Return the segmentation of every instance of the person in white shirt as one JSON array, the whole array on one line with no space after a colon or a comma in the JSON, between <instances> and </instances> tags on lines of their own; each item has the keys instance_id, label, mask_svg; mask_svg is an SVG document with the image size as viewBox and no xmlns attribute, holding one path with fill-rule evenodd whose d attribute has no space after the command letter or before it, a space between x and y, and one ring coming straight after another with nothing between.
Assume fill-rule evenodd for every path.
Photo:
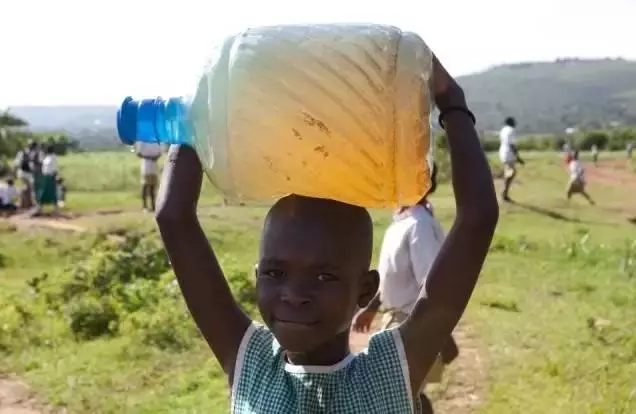
<instances>
[{"instance_id":1,"label":"person in white shirt","mask_svg":"<svg viewBox=\"0 0 636 414\"><path fill-rule=\"evenodd\" d=\"M136 146L136 154L141 160L141 192L142 206L144 211L155 211L155 206L156 194L159 182L159 172L158 159L160 158L162 151L160 144L154 143L139 142Z\"/></svg>"},{"instance_id":2,"label":"person in white shirt","mask_svg":"<svg viewBox=\"0 0 636 414\"><path fill-rule=\"evenodd\" d=\"M19 197L19 192L14 185L13 179L7 179L5 184L0 186L0 212L7 212L11 213L17 211L18 208L14 201Z\"/></svg>"},{"instance_id":3,"label":"person in white shirt","mask_svg":"<svg viewBox=\"0 0 636 414\"><path fill-rule=\"evenodd\" d=\"M58 169L57 158L55 153L55 149L53 145L48 145L41 166L40 182L35 184L36 194L36 199L37 203L36 208L36 214L41 213L42 207L46 205L52 205L55 213L58 211L57 188L57 177Z\"/></svg>"},{"instance_id":4,"label":"person in white shirt","mask_svg":"<svg viewBox=\"0 0 636 414\"><path fill-rule=\"evenodd\" d=\"M398 325L407 318L417 300L426 281L429 270L441 246L445 236L440 224L433 216L432 207L427 198L436 188L437 169L434 164L431 176L432 183L430 191L416 205L400 208L394 216L394 220L385 232L381 250L378 268L380 283L378 291L371 303L356 315L352 324L355 332L368 332L381 304L388 310L384 313L382 329L388 329ZM421 400L425 406L431 405L423 394L426 383L440 383L444 365L452 362L458 355L457 345L451 337L430 371L421 389L422 393Z\"/></svg>"},{"instance_id":5,"label":"person in white shirt","mask_svg":"<svg viewBox=\"0 0 636 414\"><path fill-rule=\"evenodd\" d=\"M505 119L505 125L501 130L499 136L500 140L499 157L504 169L504 188L502 194L503 201L510 202L512 201L509 195L510 188L516 175L516 163L525 164L523 160L520 157L515 143L516 137L515 133L516 121L512 116Z\"/></svg>"},{"instance_id":6,"label":"person in white shirt","mask_svg":"<svg viewBox=\"0 0 636 414\"><path fill-rule=\"evenodd\" d=\"M597 145L595 144L594 143L591 147L591 151L592 159L594 164L597 165L598 161L599 153L599 149Z\"/></svg>"},{"instance_id":7,"label":"person in white shirt","mask_svg":"<svg viewBox=\"0 0 636 414\"><path fill-rule=\"evenodd\" d=\"M570 200L573 194L580 194L586 198L590 204L594 205L595 203L586 191L585 188L586 184L585 177L585 171L579 160L579 153L577 149L573 154L568 166L570 178L567 194L567 199Z\"/></svg>"}]
</instances>

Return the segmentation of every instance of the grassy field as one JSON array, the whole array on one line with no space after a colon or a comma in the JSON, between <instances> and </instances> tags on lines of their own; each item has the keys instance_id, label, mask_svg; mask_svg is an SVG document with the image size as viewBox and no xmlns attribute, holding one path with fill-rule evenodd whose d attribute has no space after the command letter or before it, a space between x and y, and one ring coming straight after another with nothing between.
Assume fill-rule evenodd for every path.
<instances>
[{"instance_id":1,"label":"grassy field","mask_svg":"<svg viewBox=\"0 0 636 414\"><path fill-rule=\"evenodd\" d=\"M82 214L72 221L101 234L114 233L128 237L128 248L98 239L96 235L47 231L19 231L8 221L0 224L0 372L12 372L27 382L47 404L67 407L70 413L224 413L228 411L228 388L217 364L189 319L159 248L152 218L139 212L137 162L131 154L83 154L62 158L60 167L69 187L68 203L72 211ZM477 334L487 374L481 388L479 412L496 414L513 413L636 413L636 227L626 219L636 216L636 176L633 165L609 153L598 167L587 164L591 194L599 204L590 207L583 199L563 200L567 176L557 154L529 154L511 194L519 203L502 206L499 226L486 267L464 320ZM201 214L203 224L220 257L233 289L253 313L251 269L256 257L258 234L265 208L218 207L219 198L208 185L204 192ZM447 229L455 211L450 185L442 185L433 199L437 214ZM376 247L390 219L390 212L374 211ZM134 230L151 232L139 241L130 232ZM120 214L97 215L90 212L118 209ZM136 280L125 280L129 268ZM33 280L46 272L47 280Z\"/></svg>"}]
</instances>

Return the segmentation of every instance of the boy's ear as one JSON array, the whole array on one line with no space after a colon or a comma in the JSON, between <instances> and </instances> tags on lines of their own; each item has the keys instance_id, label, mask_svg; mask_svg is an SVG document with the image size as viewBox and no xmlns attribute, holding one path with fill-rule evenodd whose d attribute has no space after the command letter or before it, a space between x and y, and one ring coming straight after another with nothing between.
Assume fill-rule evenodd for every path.
<instances>
[{"instance_id":1,"label":"boy's ear","mask_svg":"<svg viewBox=\"0 0 636 414\"><path fill-rule=\"evenodd\" d=\"M377 292L379 287L379 275L377 270L373 269L366 272L363 276L361 281L361 285L360 294L358 298L358 306L361 308L365 308L373 298Z\"/></svg>"}]
</instances>

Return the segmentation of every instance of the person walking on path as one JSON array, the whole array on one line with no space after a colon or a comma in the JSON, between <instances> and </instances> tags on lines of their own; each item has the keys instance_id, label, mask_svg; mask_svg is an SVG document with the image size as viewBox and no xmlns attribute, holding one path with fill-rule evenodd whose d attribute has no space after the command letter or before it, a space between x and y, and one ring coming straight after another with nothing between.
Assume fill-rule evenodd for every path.
<instances>
[{"instance_id":1,"label":"person walking on path","mask_svg":"<svg viewBox=\"0 0 636 414\"><path fill-rule=\"evenodd\" d=\"M160 144L154 143L139 142L136 146L136 154L141 160L141 193L142 207L144 211L155 211L155 206L156 194L159 182L159 175L158 159L160 158L162 151Z\"/></svg>"},{"instance_id":2,"label":"person walking on path","mask_svg":"<svg viewBox=\"0 0 636 414\"><path fill-rule=\"evenodd\" d=\"M580 194L592 205L596 204L586 190L585 170L579 160L579 151L575 151L568 166L570 178L566 196L569 201L573 194Z\"/></svg>"},{"instance_id":3,"label":"person walking on path","mask_svg":"<svg viewBox=\"0 0 636 414\"><path fill-rule=\"evenodd\" d=\"M444 239L444 232L440 224L434 217L431 203L428 198L435 190L437 185L437 168L434 163L431 176L431 190L415 205L398 209L391 224L385 232L381 250L378 268L380 282L378 291L368 306L355 315L352 326L355 332L368 332L380 306L383 304L387 309L384 315L382 325L383 330L396 327L407 319L425 284L430 269L439 251ZM429 407L430 403L424 393L426 384L441 382L444 365L452 362L458 355L459 350L451 335L432 366L421 388L421 399L423 404Z\"/></svg>"},{"instance_id":4,"label":"person walking on path","mask_svg":"<svg viewBox=\"0 0 636 414\"><path fill-rule=\"evenodd\" d=\"M513 202L509 195L509 190L517 174L516 165L518 163L524 166L525 162L521 158L515 144L516 138L515 128L517 124L515 118L511 117L505 119L505 124L502 128L499 134L500 142L499 154L500 160L504 168L504 188L501 196L503 201L508 202Z\"/></svg>"},{"instance_id":5,"label":"person walking on path","mask_svg":"<svg viewBox=\"0 0 636 414\"><path fill-rule=\"evenodd\" d=\"M597 144L594 144L591 146L591 150L592 160L595 166L598 164L599 153L599 149Z\"/></svg>"}]
</instances>

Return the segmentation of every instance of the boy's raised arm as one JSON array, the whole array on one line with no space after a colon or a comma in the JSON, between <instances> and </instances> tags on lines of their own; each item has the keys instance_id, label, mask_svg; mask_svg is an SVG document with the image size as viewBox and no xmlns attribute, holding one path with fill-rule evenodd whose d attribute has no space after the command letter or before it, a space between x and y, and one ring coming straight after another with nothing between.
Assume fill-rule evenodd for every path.
<instances>
[{"instance_id":1,"label":"boy's raised arm","mask_svg":"<svg viewBox=\"0 0 636 414\"><path fill-rule=\"evenodd\" d=\"M184 146L172 146L169 152L159 192L156 218L161 236L188 307L197 325L232 383L232 378L238 349L243 336L251 322L235 301L216 257L199 223L196 212L203 176L202 167L194 150Z\"/></svg>"},{"instance_id":2,"label":"boy's raised arm","mask_svg":"<svg viewBox=\"0 0 636 414\"><path fill-rule=\"evenodd\" d=\"M437 106L446 115L443 119L450 149L452 178L456 202L456 218L430 270L425 287L409 318L400 327L408 362L412 392L417 393L435 359L462 315L473 291L488 251L498 219L498 206L491 173L472 120L466 113L452 108L466 108L466 101L462 90L435 58L434 63L433 89Z\"/></svg>"}]
</instances>

